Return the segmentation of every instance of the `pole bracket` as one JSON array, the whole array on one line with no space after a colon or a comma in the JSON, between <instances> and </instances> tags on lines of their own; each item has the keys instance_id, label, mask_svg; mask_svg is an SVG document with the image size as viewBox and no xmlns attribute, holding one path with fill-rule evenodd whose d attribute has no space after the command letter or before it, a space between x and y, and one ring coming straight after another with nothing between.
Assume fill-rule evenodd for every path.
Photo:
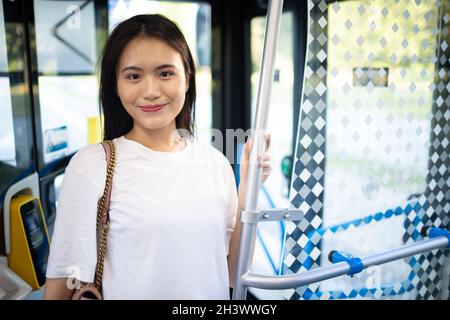
<instances>
[{"instance_id":1,"label":"pole bracket","mask_svg":"<svg viewBox=\"0 0 450 320\"><path fill-rule=\"evenodd\" d=\"M449 243L448 247L450 248L450 232L447 230L440 228L439 228L434 227L429 230L429 238L432 239L437 237L444 236L448 238Z\"/></svg>"},{"instance_id":2,"label":"pole bracket","mask_svg":"<svg viewBox=\"0 0 450 320\"><path fill-rule=\"evenodd\" d=\"M355 257L349 254L335 250L332 250L329 255L329 259L332 263L347 262L350 268L348 275L352 276L357 273L361 272L364 268L364 265L361 259L357 257Z\"/></svg>"},{"instance_id":3,"label":"pole bracket","mask_svg":"<svg viewBox=\"0 0 450 320\"><path fill-rule=\"evenodd\" d=\"M303 220L304 214L301 210L295 209L289 209L280 209L258 210L242 210L241 215L241 223L255 223L269 221L298 221Z\"/></svg>"}]
</instances>

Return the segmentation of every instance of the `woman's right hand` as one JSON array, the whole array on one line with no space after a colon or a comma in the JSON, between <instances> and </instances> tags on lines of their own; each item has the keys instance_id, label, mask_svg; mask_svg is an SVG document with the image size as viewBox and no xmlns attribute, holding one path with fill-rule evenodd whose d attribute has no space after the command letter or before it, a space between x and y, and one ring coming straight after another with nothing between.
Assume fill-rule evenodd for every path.
<instances>
[{"instance_id":1,"label":"woman's right hand","mask_svg":"<svg viewBox=\"0 0 450 320\"><path fill-rule=\"evenodd\" d=\"M74 289L69 289L67 285L68 278L47 278L44 287L44 300L70 300L74 292Z\"/></svg>"}]
</instances>

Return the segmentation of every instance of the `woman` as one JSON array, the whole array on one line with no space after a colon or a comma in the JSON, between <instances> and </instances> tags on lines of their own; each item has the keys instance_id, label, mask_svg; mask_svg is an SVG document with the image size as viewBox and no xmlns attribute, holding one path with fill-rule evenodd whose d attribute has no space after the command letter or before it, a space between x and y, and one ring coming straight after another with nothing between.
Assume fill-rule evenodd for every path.
<instances>
[{"instance_id":1,"label":"woman","mask_svg":"<svg viewBox=\"0 0 450 320\"><path fill-rule=\"evenodd\" d=\"M110 204L110 224L103 275L103 299L229 299L229 279L233 280L240 231L239 208L244 205L250 140L246 144L241 161L240 186L237 192L231 165L222 154L211 146L194 141L192 115L196 96L194 62L187 44L181 32L175 24L161 15L138 15L119 24L112 33L104 49L101 68L100 95L105 119L104 140L113 140L117 149L117 157ZM44 299L68 299L74 290L68 286L70 276L85 282L93 282L96 264L96 203L104 191L106 163L104 151L100 143L85 147L75 154L67 167L61 191L47 270ZM259 164L262 169L262 181L266 180L271 168L270 157L267 152L261 155Z\"/></svg>"}]
</instances>

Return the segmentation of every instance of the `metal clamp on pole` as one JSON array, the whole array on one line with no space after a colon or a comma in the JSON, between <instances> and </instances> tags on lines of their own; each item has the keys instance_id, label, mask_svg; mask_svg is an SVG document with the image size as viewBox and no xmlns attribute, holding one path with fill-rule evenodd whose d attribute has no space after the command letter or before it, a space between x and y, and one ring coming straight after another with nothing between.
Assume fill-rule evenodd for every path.
<instances>
[{"instance_id":1,"label":"metal clamp on pole","mask_svg":"<svg viewBox=\"0 0 450 320\"><path fill-rule=\"evenodd\" d=\"M422 230L422 235L427 236L431 239L444 236L445 237L447 237L449 244L449 249L450 247L450 233L448 230L440 228L434 227L424 227Z\"/></svg>"},{"instance_id":2,"label":"metal clamp on pole","mask_svg":"<svg viewBox=\"0 0 450 320\"><path fill-rule=\"evenodd\" d=\"M334 263L345 262L349 264L350 268L348 275L350 275L351 276L364 270L364 265L361 259L359 258L346 253L334 250L330 251L330 252L328 257L330 262Z\"/></svg>"},{"instance_id":3,"label":"metal clamp on pole","mask_svg":"<svg viewBox=\"0 0 450 320\"><path fill-rule=\"evenodd\" d=\"M267 221L299 221L303 219L304 214L301 210L293 209L280 209L258 210L247 210L243 209L241 213L241 223L255 223Z\"/></svg>"}]
</instances>

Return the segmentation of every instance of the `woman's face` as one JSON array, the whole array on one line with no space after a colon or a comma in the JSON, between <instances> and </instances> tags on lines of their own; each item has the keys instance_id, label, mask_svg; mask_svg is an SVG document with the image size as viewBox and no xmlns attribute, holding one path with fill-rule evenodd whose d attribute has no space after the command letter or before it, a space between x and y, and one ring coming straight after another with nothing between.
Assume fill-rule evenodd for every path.
<instances>
[{"instance_id":1,"label":"woman's face","mask_svg":"<svg viewBox=\"0 0 450 320\"><path fill-rule=\"evenodd\" d=\"M166 43L155 38L137 37L128 43L122 52L116 69L117 85L117 94L126 110L133 119L136 125L148 130L161 129L171 124L175 130L175 119L182 109L185 101L185 95L188 88L188 81L186 77L181 55Z\"/></svg>"}]
</instances>

